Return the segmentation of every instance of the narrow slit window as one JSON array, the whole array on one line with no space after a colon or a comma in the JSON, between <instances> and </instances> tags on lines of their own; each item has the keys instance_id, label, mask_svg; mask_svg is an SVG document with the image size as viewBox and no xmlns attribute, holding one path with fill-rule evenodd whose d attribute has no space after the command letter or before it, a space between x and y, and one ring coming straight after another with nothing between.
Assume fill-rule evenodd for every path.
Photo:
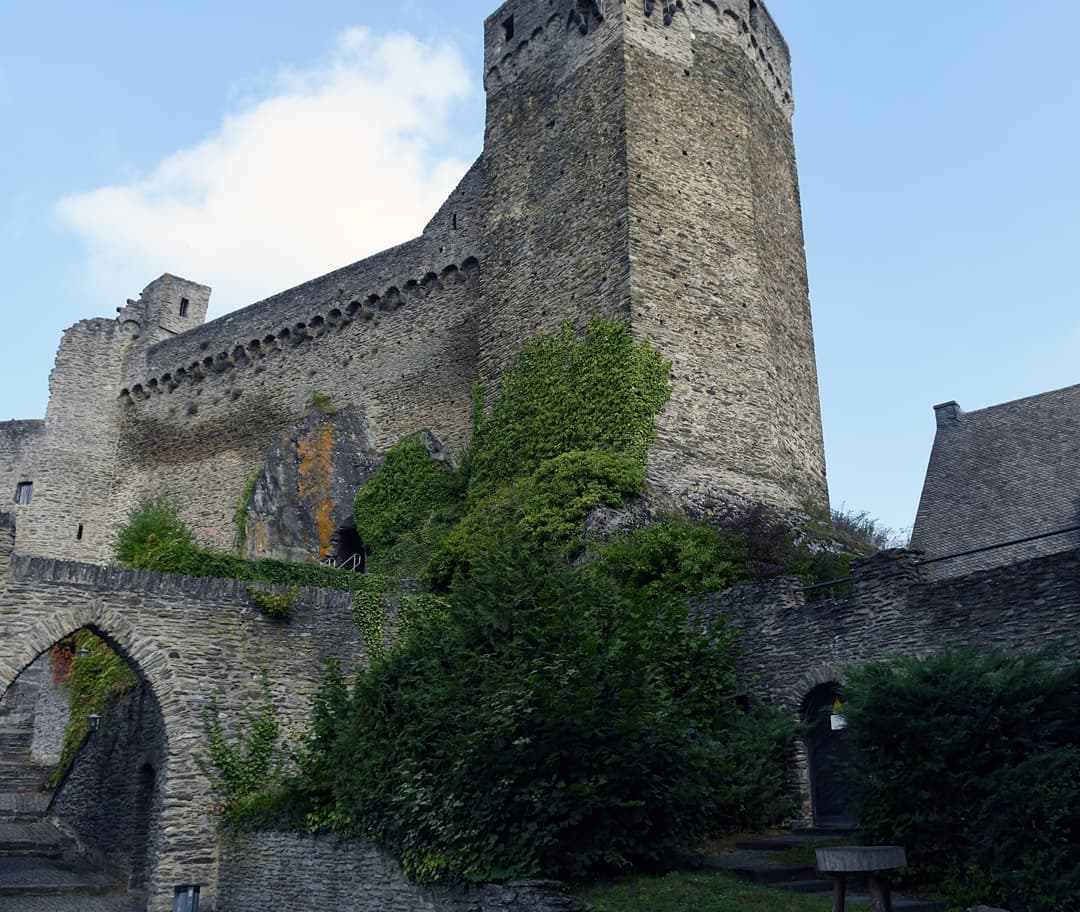
<instances>
[{"instance_id":1,"label":"narrow slit window","mask_svg":"<svg viewBox=\"0 0 1080 912\"><path fill-rule=\"evenodd\" d=\"M502 24L504 32L504 40L508 42L514 37L515 29L514 17L510 15Z\"/></svg>"},{"instance_id":2,"label":"narrow slit window","mask_svg":"<svg viewBox=\"0 0 1080 912\"><path fill-rule=\"evenodd\" d=\"M179 310L179 316L183 317L187 315L189 306L189 301L186 297L182 297L180 301Z\"/></svg>"},{"instance_id":3,"label":"narrow slit window","mask_svg":"<svg viewBox=\"0 0 1080 912\"><path fill-rule=\"evenodd\" d=\"M76 532L76 541L81 541L83 537L84 528L83 524L78 524Z\"/></svg>"},{"instance_id":4,"label":"narrow slit window","mask_svg":"<svg viewBox=\"0 0 1080 912\"><path fill-rule=\"evenodd\" d=\"M31 503L33 486L32 482L18 482L15 495L15 503L22 505L27 505Z\"/></svg>"},{"instance_id":5,"label":"narrow slit window","mask_svg":"<svg viewBox=\"0 0 1080 912\"><path fill-rule=\"evenodd\" d=\"M452 230L456 230L458 226L458 218L456 212L452 216Z\"/></svg>"}]
</instances>

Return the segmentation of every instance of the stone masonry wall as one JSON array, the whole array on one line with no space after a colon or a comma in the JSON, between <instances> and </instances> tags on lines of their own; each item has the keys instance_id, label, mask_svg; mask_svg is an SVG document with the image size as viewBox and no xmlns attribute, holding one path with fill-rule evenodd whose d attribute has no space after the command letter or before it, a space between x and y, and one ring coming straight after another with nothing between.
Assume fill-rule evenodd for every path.
<instances>
[{"instance_id":1,"label":"stone masonry wall","mask_svg":"<svg viewBox=\"0 0 1080 912\"><path fill-rule=\"evenodd\" d=\"M201 360L165 361L165 343L153 355L157 363L171 366L148 383L131 386L123 402L114 521L120 521L142 498L164 494L178 505L181 515L201 544L227 551L233 542L232 514L247 477L263 468L276 438L305 414L312 393L330 396L335 406L353 406L371 423L377 448L386 449L403 435L429 427L459 453L467 442L476 359L475 327L471 304L480 267L474 259L457 263L443 261L438 271L408 273L395 284L351 284L335 290L330 298L304 309L305 322L286 322L283 306L265 313L261 332L253 337L241 336L225 357L209 344ZM188 335L224 335L226 329L212 324ZM182 336L170 341L169 354L182 342L191 343Z\"/></svg>"},{"instance_id":2,"label":"stone masonry wall","mask_svg":"<svg viewBox=\"0 0 1080 912\"><path fill-rule=\"evenodd\" d=\"M193 758L204 746L202 711L212 696L217 698L227 728L263 700L259 669L264 666L270 671L272 698L287 737L293 739L309 718L311 701L321 681L326 659L337 659L347 672L365 657L361 636L352 621L351 596L347 593L302 589L289 622L270 621L256 610L244 585L235 581L195 579L19 556L12 558L0 592L0 697L24 670L56 642L78 629L89 628L108 641L135 669L151 690L160 708L167 742L159 777L161 846L148 877L151 912L166 912L171 908L173 884L202 883L208 909L213 909L216 869L214 822L207 812L212 803L209 784Z\"/></svg>"},{"instance_id":3,"label":"stone masonry wall","mask_svg":"<svg viewBox=\"0 0 1080 912\"><path fill-rule=\"evenodd\" d=\"M809 692L819 684L842 681L843 667L896 654L922 656L949 646L995 646L1009 649L1059 645L1070 659L1080 659L1080 549L945 580L928 579L915 551L885 551L856 564L851 575L851 595L808 603L798 580L779 580L734 589L713 598L709 608L729 614L743 633L746 649L742 672L752 688L770 702L796 711Z\"/></svg>"},{"instance_id":4,"label":"stone masonry wall","mask_svg":"<svg viewBox=\"0 0 1080 912\"><path fill-rule=\"evenodd\" d=\"M790 86L776 74L787 48L773 47L770 63L757 56L769 33L765 21L708 4L692 4L672 15L646 14L639 3L626 5L626 65L632 319L635 334L648 339L673 359L673 396L659 420L657 441L650 454L649 481L666 493L691 500L725 494L790 509L808 502L827 504L824 457L795 157L790 122ZM773 93L786 84L779 104Z\"/></svg>"},{"instance_id":5,"label":"stone masonry wall","mask_svg":"<svg viewBox=\"0 0 1080 912\"><path fill-rule=\"evenodd\" d=\"M141 682L136 689L122 696L102 717L99 730L88 735L53 800L48 813L75 837L83 852L96 863L126 877L130 887L143 887L147 869L153 869L165 842L159 823L164 796L162 790L167 741L162 713L147 681Z\"/></svg>"},{"instance_id":6,"label":"stone masonry wall","mask_svg":"<svg viewBox=\"0 0 1080 912\"><path fill-rule=\"evenodd\" d=\"M261 912L272 907L298 912L321 912L332 909L348 909L352 912L571 912L582 907L570 899L556 882L525 882L456 890L421 887L407 880L396 861L369 844L356 840L336 844L330 839L275 833L258 833L222 837L217 909L223 912Z\"/></svg>"},{"instance_id":7,"label":"stone masonry wall","mask_svg":"<svg viewBox=\"0 0 1080 912\"><path fill-rule=\"evenodd\" d=\"M22 517L29 509L17 502L17 488L20 483L35 482L38 456L45 432L44 421L40 420L0 421L0 511Z\"/></svg>"},{"instance_id":8,"label":"stone masonry wall","mask_svg":"<svg viewBox=\"0 0 1080 912\"><path fill-rule=\"evenodd\" d=\"M597 18L595 4L580 2L535 3L521 0L505 5L485 22L488 100L484 152L488 178L485 205L488 232L481 291L480 376L490 386L531 335L555 331L567 320L581 326L597 315L629 318L629 262L626 236L625 86L619 15ZM513 19L513 36L506 38L506 23Z\"/></svg>"},{"instance_id":9,"label":"stone masonry wall","mask_svg":"<svg viewBox=\"0 0 1080 912\"><path fill-rule=\"evenodd\" d=\"M272 442L300 419L313 392L355 409L372 425L378 450L409 433L428 428L457 456L468 442L472 385L482 379L492 397L499 373L532 335L601 315L621 317L672 360L674 392L650 457L649 484L676 503L761 500L784 510L827 499L790 115L792 106L788 47L758 0L688 0L681 5L593 0L510 0L485 22L485 81L488 103L484 153L417 238L203 325L210 289L166 273L111 320L85 320L64 334L42 438L32 426L0 428L0 481L30 471L35 477L34 505L20 509L19 552L105 563L114 531L138 502L153 494L172 498L202 545L226 549L233 543L232 513L246 478L262 469ZM34 439L29 464L19 441Z\"/></svg>"},{"instance_id":10,"label":"stone masonry wall","mask_svg":"<svg viewBox=\"0 0 1080 912\"><path fill-rule=\"evenodd\" d=\"M19 508L18 552L86 560L97 560L105 549L112 530L108 521L112 495L119 414L119 367L123 353L131 338L116 320L96 319L82 321L65 331L50 378L50 398L42 436L35 450L33 498L29 507Z\"/></svg>"}]
</instances>

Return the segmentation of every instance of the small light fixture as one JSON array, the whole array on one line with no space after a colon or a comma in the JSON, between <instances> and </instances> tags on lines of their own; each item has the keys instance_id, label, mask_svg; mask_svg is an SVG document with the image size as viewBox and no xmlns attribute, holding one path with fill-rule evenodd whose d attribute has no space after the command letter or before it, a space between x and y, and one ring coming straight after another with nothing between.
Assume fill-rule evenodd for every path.
<instances>
[{"instance_id":1,"label":"small light fixture","mask_svg":"<svg viewBox=\"0 0 1080 912\"><path fill-rule=\"evenodd\" d=\"M81 658L85 658L90 655L90 650L85 647L81 647L76 651L76 656L81 659Z\"/></svg>"},{"instance_id":2,"label":"small light fixture","mask_svg":"<svg viewBox=\"0 0 1080 912\"><path fill-rule=\"evenodd\" d=\"M199 904L199 885L183 885L175 887L172 912L198 912Z\"/></svg>"},{"instance_id":3,"label":"small light fixture","mask_svg":"<svg viewBox=\"0 0 1080 912\"><path fill-rule=\"evenodd\" d=\"M89 732L96 732L99 730L101 718L99 714L94 713L87 716Z\"/></svg>"}]
</instances>

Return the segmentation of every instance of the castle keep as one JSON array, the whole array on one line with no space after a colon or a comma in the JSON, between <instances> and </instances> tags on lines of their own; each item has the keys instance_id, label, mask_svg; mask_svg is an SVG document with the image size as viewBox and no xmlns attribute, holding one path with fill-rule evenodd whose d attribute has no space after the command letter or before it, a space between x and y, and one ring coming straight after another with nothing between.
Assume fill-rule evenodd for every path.
<instances>
[{"instance_id":1,"label":"castle keep","mask_svg":"<svg viewBox=\"0 0 1080 912\"><path fill-rule=\"evenodd\" d=\"M204 545L224 549L232 545L232 511L247 477L265 468L268 456L300 419L313 392L330 398L366 427L363 446L377 454L406 434L428 428L454 457L468 443L473 383L493 388L501 369L531 335L601 315L621 318L671 360L674 391L649 459L649 489L663 504L764 503L784 510L828 502L791 120L793 110L788 49L762 3L751 0L663 3L609 0L511 0L485 21L486 130L482 154L418 238L205 324L210 288L165 274L111 319L83 320L64 334L50 381L51 398L44 420L0 424L0 489L12 492L18 552L105 563L113 530L134 505L151 495L166 494ZM341 515L306 543L248 539L249 553L322 558Z\"/></svg>"},{"instance_id":2,"label":"castle keep","mask_svg":"<svg viewBox=\"0 0 1080 912\"><path fill-rule=\"evenodd\" d=\"M259 614L246 586L233 580L205 580L109 567L113 534L132 508L153 495L170 498L202 546L228 551L234 544L234 510L249 478L257 477L247 516L245 554L313 561L334 553L348 535L353 494L397 439L420 430L440 458L460 458L468 443L477 381L491 394L502 371L530 337L599 316L619 318L671 360L673 391L648 458L648 495L658 507L707 508L762 503L784 512L828 503L791 116L793 109L788 49L762 2L755 0L510 0L485 21L486 129L482 154L418 238L206 323L211 288L166 273L109 318L83 320L65 332L56 358L45 419L0 423L0 492L7 491L11 516L0 515L0 718L1 751L16 737L37 744L48 650L76 630L92 629L134 668L141 684L107 737L88 741L50 810L109 862L145 876L146 909L165 912L182 885L202 885L202 909L262 910L268 883L284 906L321 896L323 908L555 911L566 905L530 888L463 897L419 889L370 846L342 855L338 847L271 834L231 848L216 841L210 783L198 764L203 710L213 698L233 720L263 699L256 668L268 667L270 696L286 727L305 725L327 659L352 668L367 655L346 594L304 588L286 625ZM731 596L750 635L766 644L762 671L780 701L792 690L779 614L800 600L785 590L774 612L751 592ZM0 821L27 811L16 794L0 778ZM129 801L119 789L133 782L140 791Z\"/></svg>"}]
</instances>

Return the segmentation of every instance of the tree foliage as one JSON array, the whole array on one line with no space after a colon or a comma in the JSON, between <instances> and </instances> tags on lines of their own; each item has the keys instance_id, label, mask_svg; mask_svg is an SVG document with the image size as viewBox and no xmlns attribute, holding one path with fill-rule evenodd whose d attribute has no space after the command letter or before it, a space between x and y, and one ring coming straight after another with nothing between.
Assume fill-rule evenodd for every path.
<instances>
[{"instance_id":1,"label":"tree foliage","mask_svg":"<svg viewBox=\"0 0 1080 912\"><path fill-rule=\"evenodd\" d=\"M519 539L481 557L450 593L454 611L426 615L398 648L359 673L351 691L336 674L328 680L302 766L308 774L299 786L313 803L310 820L316 828L371 838L398 854L410 874L422 881L458 877L475 881L533 875L579 875L589 870L653 864L725 824L761 822L790 810L779 788L740 762L749 740L774 758L792 737L790 725L753 726L734 705L734 632L722 626L705 632L692 623L686 601L640 592L633 598L599 566L577 571L557 555L524 547Z\"/></svg>"},{"instance_id":2,"label":"tree foliage","mask_svg":"<svg viewBox=\"0 0 1080 912\"><path fill-rule=\"evenodd\" d=\"M948 650L923 660L901 658L851 669L843 707L859 760L854 774L861 802L860 820L869 839L905 844L910 860L925 876L941 881L964 905L983 900L1038 912L1071 911L1080 892L1080 666L1063 663L1049 651L1011 654L1002 651Z\"/></svg>"}]
</instances>

